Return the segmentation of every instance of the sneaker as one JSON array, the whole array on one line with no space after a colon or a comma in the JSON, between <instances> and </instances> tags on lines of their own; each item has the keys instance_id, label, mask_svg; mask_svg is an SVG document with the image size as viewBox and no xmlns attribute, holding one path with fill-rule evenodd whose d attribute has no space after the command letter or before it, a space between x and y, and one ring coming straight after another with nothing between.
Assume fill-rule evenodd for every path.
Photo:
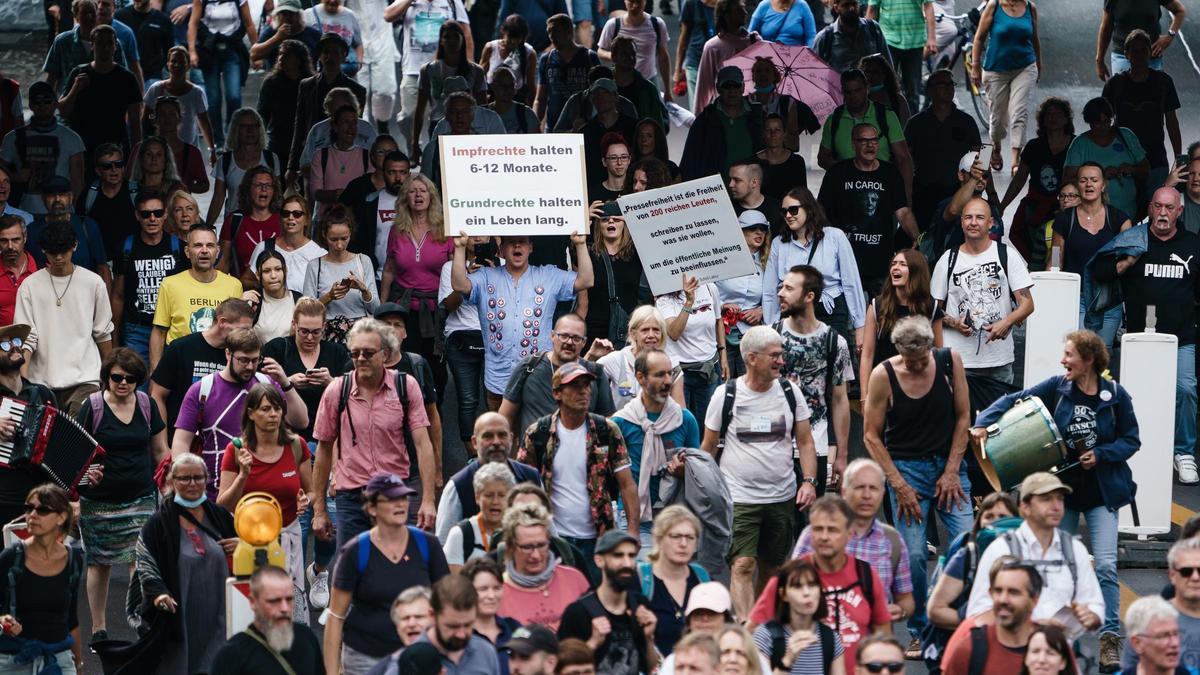
<instances>
[{"instance_id":1,"label":"sneaker","mask_svg":"<svg viewBox=\"0 0 1200 675\"><path fill-rule=\"evenodd\" d=\"M308 595L311 606L315 609L323 609L327 607L330 595L328 582L329 570L327 569L319 573L315 573L312 563L306 569L306 576L309 587L309 591Z\"/></svg>"},{"instance_id":2,"label":"sneaker","mask_svg":"<svg viewBox=\"0 0 1200 675\"><path fill-rule=\"evenodd\" d=\"M108 640L108 635L106 630L102 629L92 633L91 638L88 644L96 643L102 641Z\"/></svg>"},{"instance_id":3,"label":"sneaker","mask_svg":"<svg viewBox=\"0 0 1200 675\"><path fill-rule=\"evenodd\" d=\"M905 651L905 660L916 661L922 660L921 651L921 644L919 639L913 638L908 645Z\"/></svg>"},{"instance_id":4,"label":"sneaker","mask_svg":"<svg viewBox=\"0 0 1200 675\"><path fill-rule=\"evenodd\" d=\"M1198 473L1196 460L1193 456L1177 454L1174 457L1174 467L1180 483L1186 485L1192 485L1200 483L1200 473Z\"/></svg>"},{"instance_id":5,"label":"sneaker","mask_svg":"<svg viewBox=\"0 0 1200 675\"><path fill-rule=\"evenodd\" d=\"M1100 644L1099 669L1100 673L1112 673L1117 672L1120 668L1121 639L1120 636L1114 633L1102 633L1099 639Z\"/></svg>"}]
</instances>

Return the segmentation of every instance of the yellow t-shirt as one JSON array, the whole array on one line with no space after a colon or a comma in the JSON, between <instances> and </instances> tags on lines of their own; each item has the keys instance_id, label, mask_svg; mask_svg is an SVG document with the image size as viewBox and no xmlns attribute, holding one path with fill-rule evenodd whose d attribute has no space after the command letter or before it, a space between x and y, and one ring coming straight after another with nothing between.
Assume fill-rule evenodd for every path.
<instances>
[{"instance_id":1,"label":"yellow t-shirt","mask_svg":"<svg viewBox=\"0 0 1200 675\"><path fill-rule=\"evenodd\" d=\"M241 297L243 290L241 281L220 271L212 282L204 283L196 280L189 271L184 271L164 279L161 283L153 321L154 325L167 329L166 344L178 338L207 329L215 320L215 307L230 297Z\"/></svg>"}]
</instances>

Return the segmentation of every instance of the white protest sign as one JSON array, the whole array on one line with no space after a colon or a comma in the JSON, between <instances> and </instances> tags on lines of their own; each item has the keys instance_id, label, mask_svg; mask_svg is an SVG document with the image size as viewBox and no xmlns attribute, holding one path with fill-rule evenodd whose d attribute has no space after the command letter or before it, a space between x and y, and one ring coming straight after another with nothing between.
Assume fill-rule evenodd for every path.
<instances>
[{"instance_id":1,"label":"white protest sign","mask_svg":"<svg viewBox=\"0 0 1200 675\"><path fill-rule=\"evenodd\" d=\"M756 271L752 257L743 237L732 204L720 175L713 176L620 197L618 201L653 293L659 295L679 291L682 287L682 274L696 277L700 283L704 283L750 275Z\"/></svg>"},{"instance_id":2,"label":"white protest sign","mask_svg":"<svg viewBox=\"0 0 1200 675\"><path fill-rule=\"evenodd\" d=\"M514 134L510 135L439 135L439 147L446 232L457 236L460 231L475 235L568 235L574 232L587 233L589 224L587 206L583 135L577 134Z\"/></svg>"}]
</instances>

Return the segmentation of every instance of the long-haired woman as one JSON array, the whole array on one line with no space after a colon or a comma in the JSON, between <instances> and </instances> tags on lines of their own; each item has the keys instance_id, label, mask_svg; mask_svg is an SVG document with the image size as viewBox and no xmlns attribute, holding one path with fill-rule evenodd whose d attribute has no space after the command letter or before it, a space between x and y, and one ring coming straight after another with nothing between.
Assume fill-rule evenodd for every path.
<instances>
[{"instance_id":1,"label":"long-haired woman","mask_svg":"<svg viewBox=\"0 0 1200 675\"><path fill-rule=\"evenodd\" d=\"M901 91L898 77L890 62L880 54L873 54L862 57L859 61L858 67L866 76L870 90L869 99L893 111L902 125L906 125L911 115L910 105Z\"/></svg>"},{"instance_id":2,"label":"long-haired woman","mask_svg":"<svg viewBox=\"0 0 1200 675\"><path fill-rule=\"evenodd\" d=\"M304 440L292 434L283 420L284 399L274 384L259 383L250 389L243 412L241 436L227 445L222 458L217 504L232 512L245 493L264 492L275 498L282 509L283 530L281 536L287 567L293 581L297 605L294 612L295 620L303 624L308 623L304 568L304 551L301 546L301 528L297 516L308 508L312 494L311 454Z\"/></svg>"},{"instance_id":3,"label":"long-haired woman","mask_svg":"<svg viewBox=\"0 0 1200 675\"><path fill-rule=\"evenodd\" d=\"M310 51L301 41L289 39L282 42L272 70L263 80L258 97L257 110L265 123L269 140L268 149L279 157L288 157L293 138L295 121L295 104L298 97L300 81L314 73Z\"/></svg>"},{"instance_id":4,"label":"long-haired woman","mask_svg":"<svg viewBox=\"0 0 1200 675\"><path fill-rule=\"evenodd\" d=\"M1028 643L1022 669L1020 675L1073 675L1078 672L1072 647L1062 628L1056 625L1036 625Z\"/></svg>"},{"instance_id":5,"label":"long-haired woman","mask_svg":"<svg viewBox=\"0 0 1200 675\"><path fill-rule=\"evenodd\" d=\"M280 213L280 233L273 238L263 241L256 245L249 258L256 266L260 256L266 249L272 249L282 257L286 271L286 287L298 293L303 291L304 279L309 262L328 252L308 236L311 227L309 201L303 196L296 193L290 193L284 196ZM253 283L253 279L243 275L243 282Z\"/></svg>"},{"instance_id":6,"label":"long-haired woman","mask_svg":"<svg viewBox=\"0 0 1200 675\"><path fill-rule=\"evenodd\" d=\"M317 241L327 249L327 253L309 262L305 278L304 296L319 299L326 308L326 338L345 345L346 332L356 320L372 313L379 304L379 299L374 289L374 269L368 256L361 253L352 253L347 249L355 227L353 214L342 205L334 205L324 216L318 226Z\"/></svg>"},{"instance_id":7,"label":"long-haired woman","mask_svg":"<svg viewBox=\"0 0 1200 675\"><path fill-rule=\"evenodd\" d=\"M181 189L187 189L179 176L174 159L174 154L164 138L157 136L148 136L134 148L129 170L131 179L137 184L139 190L145 188L154 188L167 195Z\"/></svg>"},{"instance_id":8,"label":"long-haired woman","mask_svg":"<svg viewBox=\"0 0 1200 675\"><path fill-rule=\"evenodd\" d=\"M889 265L889 276L880 293L867 308L859 370L861 399L866 400L869 376L875 366L898 353L891 339L891 330L899 319L912 315L928 316L932 323L935 345L940 347L942 340L942 310L937 308L930 291L930 271L923 254L915 249L904 249L894 255Z\"/></svg>"},{"instance_id":9,"label":"long-haired woman","mask_svg":"<svg viewBox=\"0 0 1200 675\"><path fill-rule=\"evenodd\" d=\"M259 166L268 167L274 176L279 177L282 165L277 155L268 148L266 129L262 119L254 108L239 108L231 115L225 145L225 149L214 168L214 186L211 201L205 221L214 226L219 222L244 206L240 202L240 186L246 173Z\"/></svg>"},{"instance_id":10,"label":"long-haired woman","mask_svg":"<svg viewBox=\"0 0 1200 675\"><path fill-rule=\"evenodd\" d=\"M656 157L645 157L634 162L626 173L624 193L629 194L655 189L671 185L675 180L672 176L671 167ZM679 170L675 167L676 175Z\"/></svg>"},{"instance_id":11,"label":"long-haired woman","mask_svg":"<svg viewBox=\"0 0 1200 675\"><path fill-rule=\"evenodd\" d=\"M815 563L804 557L787 562L776 575L778 589L774 605L774 618L755 629L754 640L760 652L769 659L773 670L794 675L845 675L843 646L838 632L822 623L827 611L823 588ZM801 649L796 649L791 637L800 632L812 634L817 637ZM773 652L774 636L782 632L786 646L782 655ZM832 642L833 655L823 655L822 644ZM828 656L831 664L827 674L822 664ZM832 632L832 639L820 637L823 632Z\"/></svg>"},{"instance_id":12,"label":"long-haired woman","mask_svg":"<svg viewBox=\"0 0 1200 675\"><path fill-rule=\"evenodd\" d=\"M634 162L643 159L653 157L663 162L668 168L671 182L677 182L679 178L679 166L670 159L666 133L661 124L653 118L644 118L638 122L635 131L633 148L631 148Z\"/></svg>"},{"instance_id":13,"label":"long-haired woman","mask_svg":"<svg viewBox=\"0 0 1200 675\"><path fill-rule=\"evenodd\" d=\"M637 356L644 351L653 349L664 350L667 331L667 325L661 313L652 305L644 304L634 309L630 316L625 347L601 356L597 361L604 369L611 387L615 410L620 409L630 400L640 395L640 386L635 376L635 361ZM675 377L670 395L681 405L685 404L682 377ZM672 359L672 366L678 365Z\"/></svg>"},{"instance_id":14,"label":"long-haired woman","mask_svg":"<svg viewBox=\"0 0 1200 675\"><path fill-rule=\"evenodd\" d=\"M187 234L191 227L200 222L200 205L193 195L181 189L170 195L166 232L181 239L186 239Z\"/></svg>"},{"instance_id":15,"label":"long-haired woman","mask_svg":"<svg viewBox=\"0 0 1200 675\"><path fill-rule=\"evenodd\" d=\"M289 274L286 260L278 250L263 250L254 261L254 288L243 292L243 299L250 303L256 312L254 328L264 344L272 339L290 334L292 317L296 302L301 296L301 292L289 290L286 283Z\"/></svg>"},{"instance_id":16,"label":"long-haired woman","mask_svg":"<svg viewBox=\"0 0 1200 675\"><path fill-rule=\"evenodd\" d=\"M628 338L626 332L628 317L639 303L643 276L641 263L625 220L615 202L606 202L602 208L600 216L593 219L593 241L589 252L595 274L595 283L593 287L580 293L578 309L585 318L588 345L600 338L611 340L614 351L624 348ZM617 315L621 325L617 326L617 319L612 318ZM647 292L643 300L650 301Z\"/></svg>"}]
</instances>

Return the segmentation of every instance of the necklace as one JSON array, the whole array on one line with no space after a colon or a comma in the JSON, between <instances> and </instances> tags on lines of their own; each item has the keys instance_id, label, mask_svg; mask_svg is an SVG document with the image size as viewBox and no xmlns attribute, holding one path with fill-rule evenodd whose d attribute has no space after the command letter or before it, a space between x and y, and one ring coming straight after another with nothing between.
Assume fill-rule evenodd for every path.
<instances>
[{"instance_id":1,"label":"necklace","mask_svg":"<svg viewBox=\"0 0 1200 675\"><path fill-rule=\"evenodd\" d=\"M61 307L63 303L63 299L68 291L73 280L74 268L69 276L68 281L61 295L57 291L54 280L54 275L50 275L52 290L56 298L56 306Z\"/></svg>"}]
</instances>

